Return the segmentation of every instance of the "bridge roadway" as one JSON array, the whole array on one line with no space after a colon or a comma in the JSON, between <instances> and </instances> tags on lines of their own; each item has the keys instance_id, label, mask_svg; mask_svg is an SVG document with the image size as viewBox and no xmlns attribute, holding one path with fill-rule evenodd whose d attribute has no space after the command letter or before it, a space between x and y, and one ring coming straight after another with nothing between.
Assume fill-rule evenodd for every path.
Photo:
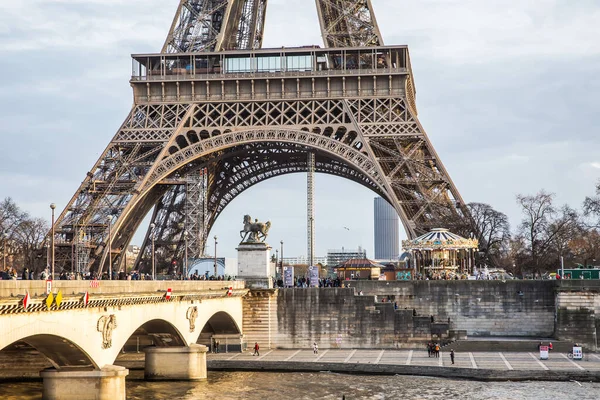
<instances>
[{"instance_id":1,"label":"bridge roadway","mask_svg":"<svg viewBox=\"0 0 600 400\"><path fill-rule=\"evenodd\" d=\"M44 398L70 398L61 387L71 387L74 399L89 390L89 385L99 384L107 393L106 398L124 398L126 369L113 365L119 353L129 339L138 332L152 337L155 345L146 356L146 376L151 379L183 378L202 379L206 377L206 347L196 345L203 331L209 334L242 334L242 298L248 292L243 281L99 281L99 286L94 288L90 281L54 281L51 296L46 295L46 283L42 281L0 281L0 351L12 345L24 343L38 350L53 364L55 370L41 373L44 380ZM29 298L25 309L25 298L28 293ZM169 369L178 376L169 376ZM86 293L90 296L86 305ZM166 293L171 289L170 299Z\"/></svg>"}]
</instances>

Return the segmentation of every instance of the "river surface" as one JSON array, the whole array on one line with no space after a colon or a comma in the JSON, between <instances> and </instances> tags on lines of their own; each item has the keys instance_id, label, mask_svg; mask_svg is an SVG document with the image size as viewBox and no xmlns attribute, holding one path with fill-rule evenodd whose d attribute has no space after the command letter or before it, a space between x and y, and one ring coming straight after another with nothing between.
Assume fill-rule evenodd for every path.
<instances>
[{"instance_id":1,"label":"river surface","mask_svg":"<svg viewBox=\"0 0 600 400\"><path fill-rule=\"evenodd\" d=\"M554 382L481 382L405 376L367 376L326 373L295 373L209 372L209 379L205 382L174 382L156 383L143 381L143 371L132 371L127 383L127 398L131 400L179 400L226 400L315 399L340 400L344 394L347 400L410 399L437 400L459 399L562 400L600 400L600 383ZM0 384L0 400L17 400L41 399L42 382Z\"/></svg>"}]
</instances>

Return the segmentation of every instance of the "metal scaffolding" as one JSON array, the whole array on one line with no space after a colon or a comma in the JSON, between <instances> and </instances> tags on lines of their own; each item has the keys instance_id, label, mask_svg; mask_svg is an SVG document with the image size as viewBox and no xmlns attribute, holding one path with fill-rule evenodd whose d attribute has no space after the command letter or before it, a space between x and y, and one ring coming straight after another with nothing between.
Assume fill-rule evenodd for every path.
<instances>
[{"instance_id":1,"label":"metal scaffolding","mask_svg":"<svg viewBox=\"0 0 600 400\"><path fill-rule=\"evenodd\" d=\"M186 177L185 223L185 229L187 233L187 249L188 259L195 259L203 257L205 253L206 238L208 233L206 230L208 226L208 211L207 207L208 187L208 172L206 168L199 171L190 172Z\"/></svg>"}]
</instances>

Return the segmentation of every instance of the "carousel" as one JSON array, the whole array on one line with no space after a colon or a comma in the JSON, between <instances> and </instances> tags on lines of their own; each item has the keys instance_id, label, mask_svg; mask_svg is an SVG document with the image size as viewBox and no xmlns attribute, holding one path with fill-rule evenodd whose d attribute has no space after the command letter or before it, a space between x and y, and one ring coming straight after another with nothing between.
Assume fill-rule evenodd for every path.
<instances>
[{"instance_id":1,"label":"carousel","mask_svg":"<svg viewBox=\"0 0 600 400\"><path fill-rule=\"evenodd\" d=\"M478 248L479 242L475 239L467 239L450 232L448 229L439 228L412 240L406 240L402 242L403 250L409 252L413 268L416 274L432 278L439 278L470 275L474 264L474 255Z\"/></svg>"}]
</instances>

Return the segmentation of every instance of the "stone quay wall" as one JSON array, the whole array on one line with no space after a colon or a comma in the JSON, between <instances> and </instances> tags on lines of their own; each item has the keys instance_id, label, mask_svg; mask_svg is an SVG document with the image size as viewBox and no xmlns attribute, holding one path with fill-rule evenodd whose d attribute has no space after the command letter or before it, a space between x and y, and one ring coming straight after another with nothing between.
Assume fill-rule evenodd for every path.
<instances>
[{"instance_id":1,"label":"stone quay wall","mask_svg":"<svg viewBox=\"0 0 600 400\"><path fill-rule=\"evenodd\" d=\"M421 281L402 282L366 281L352 281L349 288L281 289L261 292L259 296L252 297L252 291L245 299L244 332L249 342L257 341L278 348L310 348L315 340L321 348L415 348L432 339L444 338L449 334L485 337L489 336L533 338L553 337L555 333L555 318L559 293L555 281ZM398 304L398 310L394 310L394 301Z\"/></svg>"},{"instance_id":2,"label":"stone quay wall","mask_svg":"<svg viewBox=\"0 0 600 400\"><path fill-rule=\"evenodd\" d=\"M600 287L596 286L591 286L576 288L567 286L561 288L561 290L557 295L556 320L556 337L561 340L582 344L586 348L596 351L599 349L600 319Z\"/></svg>"},{"instance_id":3,"label":"stone quay wall","mask_svg":"<svg viewBox=\"0 0 600 400\"><path fill-rule=\"evenodd\" d=\"M361 291L366 295L377 295L380 302L382 296L389 297L398 304L399 309L416 310L418 315L433 316L436 321L450 321L450 330L465 331L468 336L551 337L554 333L556 302L556 281L524 281L520 280L504 281L483 281L392 281L388 282L376 281L363 281L349 282L355 288L357 293Z\"/></svg>"},{"instance_id":4,"label":"stone quay wall","mask_svg":"<svg viewBox=\"0 0 600 400\"><path fill-rule=\"evenodd\" d=\"M419 321L413 317L412 310L394 310L393 303L375 303L375 296L358 296L353 288L337 288L315 289L280 289L277 294L277 310L276 331L273 335L273 344L279 348L310 348L315 341L322 348L390 348L407 346L415 341L427 340L431 333L431 325L429 320Z\"/></svg>"}]
</instances>

